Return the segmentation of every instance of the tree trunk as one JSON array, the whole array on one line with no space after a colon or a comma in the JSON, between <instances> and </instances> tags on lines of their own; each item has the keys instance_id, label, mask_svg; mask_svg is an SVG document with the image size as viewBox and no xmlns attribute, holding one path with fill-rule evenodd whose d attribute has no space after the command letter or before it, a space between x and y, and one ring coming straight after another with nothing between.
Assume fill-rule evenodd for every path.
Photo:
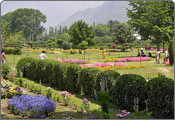
<instances>
[{"instance_id":1,"label":"tree trunk","mask_svg":"<svg viewBox=\"0 0 175 120\"><path fill-rule=\"evenodd\" d=\"M160 51L160 43L157 43L157 51Z\"/></svg>"},{"instance_id":2,"label":"tree trunk","mask_svg":"<svg viewBox=\"0 0 175 120\"><path fill-rule=\"evenodd\" d=\"M163 54L165 51L165 43L163 43Z\"/></svg>"}]
</instances>

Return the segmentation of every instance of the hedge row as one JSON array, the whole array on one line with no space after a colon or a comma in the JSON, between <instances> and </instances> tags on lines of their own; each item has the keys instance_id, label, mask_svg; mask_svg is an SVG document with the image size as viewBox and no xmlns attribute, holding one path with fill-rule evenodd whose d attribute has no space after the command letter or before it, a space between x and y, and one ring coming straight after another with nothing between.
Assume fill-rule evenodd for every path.
<instances>
[{"instance_id":1,"label":"hedge row","mask_svg":"<svg viewBox=\"0 0 175 120\"><path fill-rule=\"evenodd\" d=\"M19 48L13 48L15 49L10 48L6 48L4 49L5 53L6 54L10 54L21 55L22 53L21 49Z\"/></svg>"},{"instance_id":2,"label":"hedge row","mask_svg":"<svg viewBox=\"0 0 175 120\"><path fill-rule=\"evenodd\" d=\"M60 63L56 61L46 60L41 60L27 57L29 58L24 58L19 61L16 67L18 71L22 71L23 76L35 81L39 82L40 80L44 83L46 83L53 87L55 87L61 90L65 90L73 92L79 92L80 94L81 89L84 93L84 94L90 97L95 97L94 90L97 92L103 90L107 91L111 97L111 101L115 104L117 108L124 109L130 111L134 111L135 102L134 104L134 98L139 98L139 110L144 110L146 106L145 101L148 101L148 107L149 111L151 111L154 118L174 118L174 102L173 100L174 96L173 91L174 93L174 80L167 78L164 76L159 76L147 82L142 76L133 74L125 74L120 76L120 74L112 70L103 71L103 72L96 68L85 68L81 69L81 67L77 64Z\"/></svg>"}]
</instances>

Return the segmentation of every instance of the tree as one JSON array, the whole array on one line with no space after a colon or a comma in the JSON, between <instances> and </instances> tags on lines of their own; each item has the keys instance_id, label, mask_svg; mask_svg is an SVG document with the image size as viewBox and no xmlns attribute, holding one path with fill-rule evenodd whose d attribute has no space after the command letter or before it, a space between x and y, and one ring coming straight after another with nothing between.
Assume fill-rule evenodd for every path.
<instances>
[{"instance_id":1,"label":"tree","mask_svg":"<svg viewBox=\"0 0 175 120\"><path fill-rule=\"evenodd\" d=\"M174 63L174 41L172 39L169 44L169 50L168 48L169 52L169 59L170 65L173 65Z\"/></svg>"},{"instance_id":2,"label":"tree","mask_svg":"<svg viewBox=\"0 0 175 120\"><path fill-rule=\"evenodd\" d=\"M173 25L174 19L174 13L173 8L174 10L174 4L173 2L163 1L141 1L137 2L131 1L129 5L132 6L132 9L128 9L128 13L127 14L129 18L130 18L128 22L131 26L136 31L141 35L143 41L144 40L151 39L153 43L155 43L157 46L157 50L160 50L160 45L161 41L163 43L169 42L173 37L174 31L174 23Z\"/></svg>"},{"instance_id":3,"label":"tree","mask_svg":"<svg viewBox=\"0 0 175 120\"><path fill-rule=\"evenodd\" d=\"M122 47L121 51L125 51L124 46L125 43L128 43L134 41L136 39L134 35L133 36L133 31L131 29L127 24L122 23L117 25L116 26L114 30L114 34L113 32L112 38L113 42L117 44L121 44L122 46Z\"/></svg>"},{"instance_id":4,"label":"tree","mask_svg":"<svg viewBox=\"0 0 175 120\"><path fill-rule=\"evenodd\" d=\"M9 37L9 39L7 39L7 43L9 47L21 47L22 45L21 46L21 41L25 41L25 39L23 35L23 31L21 31L14 34L11 34Z\"/></svg>"},{"instance_id":5,"label":"tree","mask_svg":"<svg viewBox=\"0 0 175 120\"><path fill-rule=\"evenodd\" d=\"M85 21L79 20L81 21L74 22L71 26L68 32L68 33L70 36L70 42L72 42L75 47L79 47L77 46L80 42L81 43L84 41L88 42L88 46L89 46L93 45L94 41L93 43L92 38L94 37L94 33L92 32L92 28L88 26L89 25L84 22Z\"/></svg>"},{"instance_id":6,"label":"tree","mask_svg":"<svg viewBox=\"0 0 175 120\"><path fill-rule=\"evenodd\" d=\"M21 8L11 12L10 12L2 16L2 21L3 21L7 22L8 26L8 33L11 34L15 34L17 32L23 31L24 36L26 39L27 41L30 37L31 40L36 40L36 36L40 34L44 31L44 27L41 25L46 22L46 16L43 14L38 10L26 8Z\"/></svg>"},{"instance_id":7,"label":"tree","mask_svg":"<svg viewBox=\"0 0 175 120\"><path fill-rule=\"evenodd\" d=\"M120 23L117 21L110 20L107 22L107 26L108 26L110 30L110 34L112 34L115 28L115 24L116 25Z\"/></svg>"},{"instance_id":8,"label":"tree","mask_svg":"<svg viewBox=\"0 0 175 120\"><path fill-rule=\"evenodd\" d=\"M78 45L81 50L83 49L87 49L88 47L88 42L86 41L82 41L84 42L79 43L79 45Z\"/></svg>"},{"instance_id":9,"label":"tree","mask_svg":"<svg viewBox=\"0 0 175 120\"><path fill-rule=\"evenodd\" d=\"M96 26L93 26L93 31L94 31L96 36L103 37L106 35L109 35L110 34L110 30L107 25L103 24L100 24Z\"/></svg>"}]
</instances>

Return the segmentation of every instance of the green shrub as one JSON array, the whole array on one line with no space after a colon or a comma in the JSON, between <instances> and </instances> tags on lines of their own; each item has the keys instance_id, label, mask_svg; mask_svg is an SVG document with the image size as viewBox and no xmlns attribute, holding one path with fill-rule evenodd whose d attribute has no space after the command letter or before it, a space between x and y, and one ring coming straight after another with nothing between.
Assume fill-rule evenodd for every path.
<instances>
[{"instance_id":1,"label":"green shrub","mask_svg":"<svg viewBox=\"0 0 175 120\"><path fill-rule=\"evenodd\" d=\"M102 92L98 92L98 101L101 106L101 109L103 114L103 118L105 119L109 119L110 118L109 113L109 105L110 97L108 93L104 91L100 91Z\"/></svg>"},{"instance_id":2,"label":"green shrub","mask_svg":"<svg viewBox=\"0 0 175 120\"><path fill-rule=\"evenodd\" d=\"M7 48L4 49L5 54L13 54L13 49Z\"/></svg>"},{"instance_id":3,"label":"green shrub","mask_svg":"<svg viewBox=\"0 0 175 120\"><path fill-rule=\"evenodd\" d=\"M146 90L146 81L142 76L133 74L126 74L119 76L113 88L111 89L110 94L112 98L112 100L116 105L117 107L121 109L125 109L130 111L134 111L134 98L139 98L139 110L143 110L145 108Z\"/></svg>"},{"instance_id":4,"label":"green shrub","mask_svg":"<svg viewBox=\"0 0 175 120\"><path fill-rule=\"evenodd\" d=\"M68 67L66 77L67 86L67 90L73 92L77 92L81 90L79 89L78 89L77 85L78 79L78 75L81 69L80 65L74 64L72 64Z\"/></svg>"},{"instance_id":5,"label":"green shrub","mask_svg":"<svg viewBox=\"0 0 175 120\"><path fill-rule=\"evenodd\" d=\"M25 68L26 64L30 63L35 60L34 59L34 58L29 57L25 57L25 58L20 59L17 64L16 67L17 71L20 72L20 70L23 74L23 77L25 77Z\"/></svg>"},{"instance_id":6,"label":"green shrub","mask_svg":"<svg viewBox=\"0 0 175 120\"><path fill-rule=\"evenodd\" d=\"M20 48L5 48L4 50L6 54L8 54L21 55L22 53L22 52Z\"/></svg>"},{"instance_id":7,"label":"green shrub","mask_svg":"<svg viewBox=\"0 0 175 120\"><path fill-rule=\"evenodd\" d=\"M103 86L103 90L108 92L113 86L114 86L115 82L120 75L120 74L113 70L108 70L104 71L98 74L97 78L96 87L95 87L97 91L101 91L101 87Z\"/></svg>"},{"instance_id":8,"label":"green shrub","mask_svg":"<svg viewBox=\"0 0 175 120\"><path fill-rule=\"evenodd\" d=\"M2 69L1 67L2 73L2 77L5 79L7 79L10 72L10 67L6 64L2 64Z\"/></svg>"},{"instance_id":9,"label":"green shrub","mask_svg":"<svg viewBox=\"0 0 175 120\"><path fill-rule=\"evenodd\" d=\"M161 119L173 119L174 117L174 80L166 77L162 75L157 76L159 77L154 78L147 83L148 99L148 108L151 112L152 110L152 115L154 118Z\"/></svg>"},{"instance_id":10,"label":"green shrub","mask_svg":"<svg viewBox=\"0 0 175 120\"><path fill-rule=\"evenodd\" d=\"M84 94L90 96L88 97L93 97L94 95L95 86L98 73L101 71L97 68L89 67L91 68L85 68L80 71L78 83L79 88L81 88L82 85L83 89L83 92Z\"/></svg>"},{"instance_id":11,"label":"green shrub","mask_svg":"<svg viewBox=\"0 0 175 120\"><path fill-rule=\"evenodd\" d=\"M174 63L174 41L170 41L169 46L169 50L168 48L169 52L169 59L170 65L173 65Z\"/></svg>"},{"instance_id":12,"label":"green shrub","mask_svg":"<svg viewBox=\"0 0 175 120\"><path fill-rule=\"evenodd\" d=\"M46 96L49 100L50 97L52 97L52 91L50 87L48 87L46 91Z\"/></svg>"},{"instance_id":13,"label":"green shrub","mask_svg":"<svg viewBox=\"0 0 175 120\"><path fill-rule=\"evenodd\" d=\"M53 69L54 69L53 72L54 70L54 75L53 82L54 86L55 86L60 90L65 90L67 88L66 77L67 69L69 65L68 63L60 63L62 64L59 63L55 65Z\"/></svg>"},{"instance_id":14,"label":"green shrub","mask_svg":"<svg viewBox=\"0 0 175 120\"><path fill-rule=\"evenodd\" d=\"M21 49L19 48L14 48L13 50L13 54L17 55L21 55L22 53Z\"/></svg>"}]
</instances>

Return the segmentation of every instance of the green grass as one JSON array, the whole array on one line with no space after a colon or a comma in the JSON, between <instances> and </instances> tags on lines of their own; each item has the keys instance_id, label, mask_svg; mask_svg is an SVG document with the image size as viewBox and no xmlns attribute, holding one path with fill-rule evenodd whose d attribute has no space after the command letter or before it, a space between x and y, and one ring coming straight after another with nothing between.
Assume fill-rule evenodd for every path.
<instances>
[{"instance_id":1,"label":"green grass","mask_svg":"<svg viewBox=\"0 0 175 120\"><path fill-rule=\"evenodd\" d=\"M148 78L152 78L157 76L159 72L160 73L161 73L173 79L174 79L174 66L170 66L166 65L163 64L163 58L164 54L162 53L161 52L162 59L160 60L161 64L155 64L155 58L150 59L152 60L151 61L133 62L127 62L127 64L132 65L143 65L144 67L145 68L130 69L120 70L116 70L121 74L127 74L125 73L137 74L141 75L147 79ZM34 52L30 51L22 50L23 51L22 55L6 55L7 57L7 64L12 65L10 66L15 67L18 61L22 58L28 56L35 58L39 58L39 56L40 52ZM51 60L60 59L84 59L84 54L69 54L69 52L64 53L60 54L56 53L46 53L46 54L48 57L48 59L53 59ZM137 50L135 49L133 53L129 52L111 52L109 55L109 52L106 52L106 59L113 58L133 57L135 57L137 54ZM97 51L93 51L85 54L85 59L89 61L91 63L100 62L104 62L104 60L102 57L102 53ZM156 51L151 51L154 58ZM145 54L148 54L148 51L145 51Z\"/></svg>"}]
</instances>

